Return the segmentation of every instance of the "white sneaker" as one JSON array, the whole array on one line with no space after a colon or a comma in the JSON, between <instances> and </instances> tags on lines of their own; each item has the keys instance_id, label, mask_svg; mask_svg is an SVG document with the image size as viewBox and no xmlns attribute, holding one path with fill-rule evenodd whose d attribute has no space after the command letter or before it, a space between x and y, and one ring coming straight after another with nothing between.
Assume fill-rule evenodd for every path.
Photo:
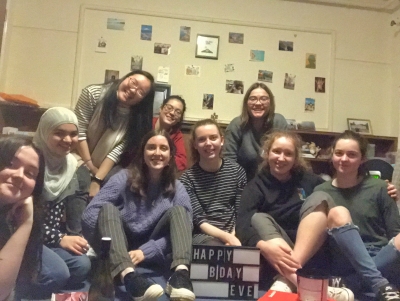
<instances>
[{"instance_id":1,"label":"white sneaker","mask_svg":"<svg viewBox=\"0 0 400 301\"><path fill-rule=\"evenodd\" d=\"M279 275L275 277L275 281L274 282L270 288L270 290L273 290L281 292L295 293L297 291L296 286L283 276L281 275Z\"/></svg>"},{"instance_id":2,"label":"white sneaker","mask_svg":"<svg viewBox=\"0 0 400 301\"><path fill-rule=\"evenodd\" d=\"M354 296L353 292L349 289L348 288L344 288L332 287L328 286L328 297L337 301L354 301Z\"/></svg>"}]
</instances>

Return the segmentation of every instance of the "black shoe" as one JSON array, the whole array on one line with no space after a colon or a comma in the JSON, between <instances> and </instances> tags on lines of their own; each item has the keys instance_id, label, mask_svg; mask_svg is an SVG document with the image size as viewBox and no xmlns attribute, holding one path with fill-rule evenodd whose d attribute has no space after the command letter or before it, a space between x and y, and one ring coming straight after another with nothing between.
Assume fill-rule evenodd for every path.
<instances>
[{"instance_id":1,"label":"black shoe","mask_svg":"<svg viewBox=\"0 0 400 301\"><path fill-rule=\"evenodd\" d=\"M378 293L379 299L379 301L400 301L400 296L399 292L395 287L390 284L388 284L381 287L380 288Z\"/></svg>"},{"instance_id":2,"label":"black shoe","mask_svg":"<svg viewBox=\"0 0 400 301\"><path fill-rule=\"evenodd\" d=\"M191 301L195 300L195 296L193 292L193 287L189 275L189 271L185 270L176 270L173 274L169 279L167 283L166 290L167 294L169 295L171 300L180 300L180 301L184 300Z\"/></svg>"},{"instance_id":3,"label":"black shoe","mask_svg":"<svg viewBox=\"0 0 400 301\"><path fill-rule=\"evenodd\" d=\"M132 297L134 301L148 301L157 300L164 292L163 288L159 285L151 282L147 279L141 275L134 272L125 275L124 280L125 286L127 291Z\"/></svg>"}]
</instances>

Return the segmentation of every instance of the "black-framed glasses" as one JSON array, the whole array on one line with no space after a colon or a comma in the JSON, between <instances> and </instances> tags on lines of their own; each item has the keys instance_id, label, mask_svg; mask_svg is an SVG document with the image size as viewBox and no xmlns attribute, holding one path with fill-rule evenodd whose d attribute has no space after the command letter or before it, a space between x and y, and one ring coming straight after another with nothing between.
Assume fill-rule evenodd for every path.
<instances>
[{"instance_id":1,"label":"black-framed glasses","mask_svg":"<svg viewBox=\"0 0 400 301\"><path fill-rule=\"evenodd\" d=\"M183 113L180 109L177 109L173 107L173 106L169 104L165 104L163 108L163 110L167 113L173 112L174 115L178 117L181 117Z\"/></svg>"},{"instance_id":2,"label":"black-framed glasses","mask_svg":"<svg viewBox=\"0 0 400 301\"><path fill-rule=\"evenodd\" d=\"M140 97L144 97L146 94L141 88L139 85L139 84L135 78L134 77L130 77L128 83L130 89L135 90L136 94Z\"/></svg>"},{"instance_id":3,"label":"black-framed glasses","mask_svg":"<svg viewBox=\"0 0 400 301\"><path fill-rule=\"evenodd\" d=\"M265 104L269 102L270 100L269 96L262 96L260 97L252 96L248 98L248 102L254 104L258 102L258 101L263 104Z\"/></svg>"}]
</instances>

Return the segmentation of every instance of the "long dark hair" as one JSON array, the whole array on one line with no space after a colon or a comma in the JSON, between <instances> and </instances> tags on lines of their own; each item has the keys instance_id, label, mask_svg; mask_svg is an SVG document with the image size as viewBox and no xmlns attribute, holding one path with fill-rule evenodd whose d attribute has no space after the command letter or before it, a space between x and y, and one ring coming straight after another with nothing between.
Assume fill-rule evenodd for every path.
<instances>
[{"instance_id":1,"label":"long dark hair","mask_svg":"<svg viewBox=\"0 0 400 301\"><path fill-rule=\"evenodd\" d=\"M14 157L17 151L23 146L28 146L33 148L39 157L39 171L36 180L35 186L32 194L33 200L33 224L31 232L25 251L19 274L29 278L30 280L35 281L41 266L41 259L43 240L43 234L42 230L43 224L43 220L44 204L40 197L44 184L44 175L45 165L43 156L40 150L35 147L32 143L32 139L30 138L19 136L12 136L10 137L4 137L0 138L0 170L2 170L8 166Z\"/></svg>"},{"instance_id":2,"label":"long dark hair","mask_svg":"<svg viewBox=\"0 0 400 301\"><path fill-rule=\"evenodd\" d=\"M332 146L332 155L335 150L337 142L342 139L355 141L358 145L360 150L361 155L361 159L364 160L366 159L368 147L368 140L364 137L358 133L350 130L346 130L334 139ZM364 163L361 163L358 169L358 175L361 176L367 177L369 174L368 170ZM331 162L331 168L334 175L336 172L332 164L332 159Z\"/></svg>"},{"instance_id":3,"label":"long dark hair","mask_svg":"<svg viewBox=\"0 0 400 301\"><path fill-rule=\"evenodd\" d=\"M248 100L252 91L258 88L260 88L264 90L268 93L270 100L269 110L266 116L265 117L263 128L264 130L268 130L272 128L275 112L275 101L274 96L272 92L264 83L256 82L249 87L244 96L242 105L241 120L241 124L243 128L250 126L251 122L251 117L248 111Z\"/></svg>"},{"instance_id":4,"label":"long dark hair","mask_svg":"<svg viewBox=\"0 0 400 301\"><path fill-rule=\"evenodd\" d=\"M165 197L173 196L175 193L176 167L175 158L176 148L168 133L164 130L152 130L143 137L139 150L136 157L129 168L130 174L129 183L132 191L145 198L147 197L148 185L150 181L148 167L144 159L145 147L149 139L155 136L162 136L167 139L170 150L170 160L168 165L163 169L160 180L161 192Z\"/></svg>"},{"instance_id":5,"label":"long dark hair","mask_svg":"<svg viewBox=\"0 0 400 301\"><path fill-rule=\"evenodd\" d=\"M181 118L180 116L180 121L172 127L172 132L173 132L180 128L182 123L184 119L184 115L186 110L186 103L184 99L181 96L177 95L172 95L163 100L161 107L162 110L166 104L167 104L169 100L174 99L175 99L181 102L183 106L182 113Z\"/></svg>"},{"instance_id":6,"label":"long dark hair","mask_svg":"<svg viewBox=\"0 0 400 301\"><path fill-rule=\"evenodd\" d=\"M153 104L154 100L154 77L148 72L141 70L133 70L120 79L112 82L104 95L103 108L101 115L107 128L114 128L115 124L115 119L117 115L117 109L119 102L117 96L117 92L120 85L125 79L136 74L144 75L151 83L150 89L146 96L137 104L130 107L130 112L128 128L125 135L127 142L127 151L133 152L137 149L142 138L152 127Z\"/></svg>"},{"instance_id":7,"label":"long dark hair","mask_svg":"<svg viewBox=\"0 0 400 301\"><path fill-rule=\"evenodd\" d=\"M196 129L202 126L209 125L214 125L217 129L220 136L223 137L223 132L221 128L217 122L215 120L211 119L204 119L196 122L192 127L190 134L190 141L191 157L193 162L196 163L200 161L200 156L198 150L194 148L196 137ZM219 155L221 158L222 154L222 150Z\"/></svg>"}]
</instances>

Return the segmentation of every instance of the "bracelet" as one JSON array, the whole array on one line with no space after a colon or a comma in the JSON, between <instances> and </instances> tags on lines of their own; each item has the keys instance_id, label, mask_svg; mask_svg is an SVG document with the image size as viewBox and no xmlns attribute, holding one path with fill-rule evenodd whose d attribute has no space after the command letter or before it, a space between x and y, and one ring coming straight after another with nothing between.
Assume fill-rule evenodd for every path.
<instances>
[{"instance_id":1,"label":"bracelet","mask_svg":"<svg viewBox=\"0 0 400 301\"><path fill-rule=\"evenodd\" d=\"M60 244L62 239L67 235L64 233L60 235L58 242L58 244Z\"/></svg>"},{"instance_id":2,"label":"bracelet","mask_svg":"<svg viewBox=\"0 0 400 301\"><path fill-rule=\"evenodd\" d=\"M102 184L104 180L97 177L98 176L93 176L92 175L91 180L99 184L99 185L103 185Z\"/></svg>"}]
</instances>

